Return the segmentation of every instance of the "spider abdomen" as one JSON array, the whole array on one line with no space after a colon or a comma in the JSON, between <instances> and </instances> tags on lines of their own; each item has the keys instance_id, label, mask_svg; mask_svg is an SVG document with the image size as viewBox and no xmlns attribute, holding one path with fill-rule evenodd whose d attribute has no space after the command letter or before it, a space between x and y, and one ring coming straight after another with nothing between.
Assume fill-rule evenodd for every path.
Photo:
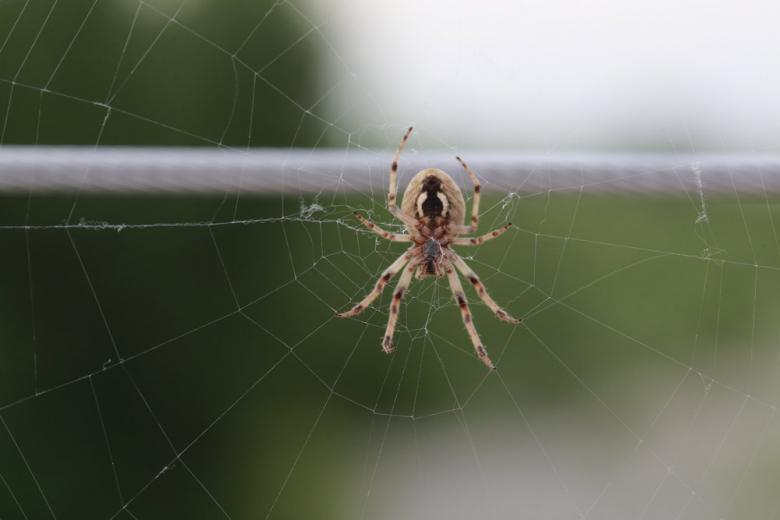
<instances>
[{"instance_id":1,"label":"spider abdomen","mask_svg":"<svg viewBox=\"0 0 780 520\"><path fill-rule=\"evenodd\" d=\"M461 190L452 178L444 171L434 168L427 168L418 172L409 182L404 193L402 204L402 211L411 216L426 221L430 226L440 225L443 219L456 224L463 224L465 217L465 202Z\"/></svg>"}]
</instances>

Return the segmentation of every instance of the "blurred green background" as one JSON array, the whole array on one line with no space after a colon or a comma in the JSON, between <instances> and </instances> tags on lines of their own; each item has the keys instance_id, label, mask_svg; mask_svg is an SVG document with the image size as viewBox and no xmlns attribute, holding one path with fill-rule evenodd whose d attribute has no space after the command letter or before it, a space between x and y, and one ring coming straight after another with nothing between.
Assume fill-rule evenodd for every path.
<instances>
[{"instance_id":1,"label":"blurred green background","mask_svg":"<svg viewBox=\"0 0 780 520\"><path fill-rule=\"evenodd\" d=\"M373 195L289 193L279 198L232 192L199 197L2 194L0 205L0 519L339 518L776 518L780 465L776 405L778 401L780 253L775 224L780 218L780 202L773 194L706 197L705 202L682 191L676 195L607 195L571 190L489 195L483 203L482 230L511 221L516 225L504 237L464 253L498 303L526 321L517 328L495 320L468 288L477 327L499 369L490 375L475 357L446 283L430 279L414 283L402 309L394 355L385 356L378 345L387 319L387 294L358 319L336 320L333 314L361 297L404 246L379 241L353 221L354 209L393 227L380 190ZM331 90L361 88L360 78L340 68L336 82L324 54L340 56L304 3L243 1L18 1L0 2L0 109L3 145L119 145L245 147L338 148L393 147L403 126L374 99L372 120L351 126L371 92L338 111L328 104ZM425 141L450 146L429 133Z\"/></svg>"},{"instance_id":2,"label":"blurred green background","mask_svg":"<svg viewBox=\"0 0 780 520\"><path fill-rule=\"evenodd\" d=\"M274 6L274 1L237 1L226 7L223 2L207 1L184 2L171 0L100 2L78 0L65 5L54 1L8 1L0 3L0 96L5 114L2 144L154 145L169 146L312 146L328 125L302 113L302 108L314 108L322 93L317 79L316 40L302 37L312 28L288 6Z\"/></svg>"},{"instance_id":3,"label":"blurred green background","mask_svg":"<svg viewBox=\"0 0 780 520\"><path fill-rule=\"evenodd\" d=\"M647 486L664 467L651 453L674 463L684 483L698 482L700 516L726 509L736 516L775 507L766 479L774 475L777 425L770 420L776 395L778 250L769 228L780 207L762 200L709 199L710 225L695 224L697 213L687 199L585 196L566 193L513 200L507 207L488 199L485 223L511 218L518 226L503 238L477 248L470 260L498 302L527 321L516 329L493 318L481 304L473 304L477 327L498 366L500 377L486 372L474 356L445 282L428 280L414 284L402 312L395 355L382 355L379 344L387 314L387 294L362 317L342 322L332 315L360 297L403 246L378 242L369 232L355 231L349 209L362 206L387 223L389 215L365 197L344 200L319 215L280 218L282 200L242 198L236 214L232 201L208 198L81 198L75 219L143 224L271 218L264 223L106 230L35 228L63 220L73 204L73 197L4 197L1 206L4 225L28 222L32 229L3 230L1 415L13 436L0 434L0 468L8 487L0 496L2 518L46 518L47 510L33 474L58 518L107 518L132 498L128 509L139 518L219 518L218 502L232 518L258 518L273 508L273 517L391 517L446 513L478 514L485 497L495 499L499 514L536 509L551 514L577 513L570 496L583 503L624 472L633 479L617 483L599 507L605 516L626 514L648 499ZM572 487L564 494L552 468ZM112 457L123 500L119 499L110 463ZM636 447L639 437L649 443L650 453ZM669 503L659 498L650 509Z\"/></svg>"}]
</instances>

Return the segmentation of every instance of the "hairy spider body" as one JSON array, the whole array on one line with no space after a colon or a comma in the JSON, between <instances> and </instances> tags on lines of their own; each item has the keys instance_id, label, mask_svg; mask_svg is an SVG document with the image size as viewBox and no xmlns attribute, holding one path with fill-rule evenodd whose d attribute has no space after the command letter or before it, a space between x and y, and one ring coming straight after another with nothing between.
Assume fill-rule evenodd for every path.
<instances>
[{"instance_id":1,"label":"hairy spider body","mask_svg":"<svg viewBox=\"0 0 780 520\"><path fill-rule=\"evenodd\" d=\"M474 327L472 317L457 271L467 278L483 301L499 319L515 324L520 322L498 306L488 293L477 275L450 246L455 245L478 245L501 235L510 227L511 223L482 236L474 237L459 237L464 232L476 232L479 218L480 184L475 174L461 159L457 157L474 185L474 194L469 225L464 224L466 213L465 199L459 187L447 173L435 168L428 168L419 172L412 178L404 192L401 208L397 208L397 171L400 154L412 130L411 126L405 134L397 150L391 167L387 209L407 226L408 233L389 233L356 212L355 217L367 227L384 238L396 242L413 242L412 246L399 258L384 271L371 292L359 303L347 311L337 314L340 318L358 315L381 294L385 286L396 273L402 272L392 298L387 327L382 342L382 348L387 354L393 351L392 339L396 324L401 300L415 272L418 278L430 276L447 277L464 323L477 355L483 363L491 369L495 368Z\"/></svg>"},{"instance_id":2,"label":"hairy spider body","mask_svg":"<svg viewBox=\"0 0 780 520\"><path fill-rule=\"evenodd\" d=\"M435 238L429 238L421 245L422 249L421 255L422 254L424 261L424 269L418 270L418 279L425 275L429 275L442 276L441 267L442 259L443 257L442 246Z\"/></svg>"}]
</instances>

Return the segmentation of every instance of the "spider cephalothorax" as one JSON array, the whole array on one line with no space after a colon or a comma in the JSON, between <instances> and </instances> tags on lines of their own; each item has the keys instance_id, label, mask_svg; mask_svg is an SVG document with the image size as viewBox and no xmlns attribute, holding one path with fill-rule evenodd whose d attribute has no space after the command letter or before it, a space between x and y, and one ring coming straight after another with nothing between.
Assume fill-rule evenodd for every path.
<instances>
[{"instance_id":1,"label":"spider cephalothorax","mask_svg":"<svg viewBox=\"0 0 780 520\"><path fill-rule=\"evenodd\" d=\"M387 232L358 213L354 216L370 229L384 238L396 242L410 242L414 244L399 258L384 271L371 292L359 303L349 310L338 314L339 318L358 315L381 293L385 286L394 275L403 270L392 299L387 327L382 343L383 350L388 353L393 351L392 339L401 300L415 272L418 278L429 276L447 276L464 323L479 358L490 368L495 368L477 334L463 289L456 271L460 271L474 287L478 295L499 319L515 324L520 322L498 306L488 293L477 275L450 246L455 245L477 245L500 235L508 229L511 223L479 237L458 237L463 232L476 232L479 218L480 184L475 173L457 156L474 185L474 192L470 225L463 224L466 215L464 195L452 178L442 170L430 168L421 171L412 178L404 192L401 208L397 208L397 171L400 154L412 130L411 126L402 139L391 167L388 206L391 213L406 225L409 234Z\"/></svg>"}]
</instances>

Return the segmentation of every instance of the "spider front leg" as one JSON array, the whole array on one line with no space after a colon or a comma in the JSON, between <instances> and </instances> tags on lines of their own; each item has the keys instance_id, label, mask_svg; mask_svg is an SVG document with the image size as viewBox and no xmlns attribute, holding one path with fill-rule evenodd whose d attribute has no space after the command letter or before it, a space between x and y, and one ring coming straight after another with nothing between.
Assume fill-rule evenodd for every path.
<instances>
[{"instance_id":1,"label":"spider front leg","mask_svg":"<svg viewBox=\"0 0 780 520\"><path fill-rule=\"evenodd\" d=\"M450 250L448 256L455 266L471 283L479 296L482 300L498 318L512 324L518 324L521 320L515 318L510 315L497 304L488 293L484 285L477 274L470 268L462 258L453 251Z\"/></svg>"},{"instance_id":2,"label":"spider front leg","mask_svg":"<svg viewBox=\"0 0 780 520\"><path fill-rule=\"evenodd\" d=\"M401 209L397 207L397 174L400 155L414 127L410 126L404 135L396 151L391 167L389 177L388 208L392 215L404 223L411 231L417 227L418 223L416 219L411 216L404 213Z\"/></svg>"},{"instance_id":3,"label":"spider front leg","mask_svg":"<svg viewBox=\"0 0 780 520\"><path fill-rule=\"evenodd\" d=\"M463 321L475 350L480 360L490 369L495 369L494 365L490 359L484 347L474 326L472 318L465 295L457 274L451 264L448 261L445 266L448 279L455 299L460 309Z\"/></svg>"},{"instance_id":4,"label":"spider front leg","mask_svg":"<svg viewBox=\"0 0 780 520\"><path fill-rule=\"evenodd\" d=\"M376 224L366 218L358 212L355 212L354 215L362 224L375 233L384 238L393 242L411 242L411 235L400 233L392 233L385 230Z\"/></svg>"},{"instance_id":5,"label":"spider front leg","mask_svg":"<svg viewBox=\"0 0 780 520\"><path fill-rule=\"evenodd\" d=\"M384 337L383 336L382 347L383 351L388 354L394 350L392 339L398 316L400 307L400 303L404 294L410 283L414 272L418 264L412 261L405 269L400 278L393 294L388 321Z\"/></svg>"},{"instance_id":6,"label":"spider front leg","mask_svg":"<svg viewBox=\"0 0 780 520\"><path fill-rule=\"evenodd\" d=\"M368 305L376 299L381 293L388 282L410 259L410 255L407 251L384 271L375 285L374 289L359 303L347 311L339 313L335 316L342 318L356 316L366 309Z\"/></svg>"},{"instance_id":7,"label":"spider front leg","mask_svg":"<svg viewBox=\"0 0 780 520\"><path fill-rule=\"evenodd\" d=\"M478 230L479 212L481 185L476 175L464 161L460 157L456 156L457 159L466 171L471 180L474 187L474 192L472 204L472 213L470 225L468 228L469 232L473 233Z\"/></svg>"}]
</instances>

